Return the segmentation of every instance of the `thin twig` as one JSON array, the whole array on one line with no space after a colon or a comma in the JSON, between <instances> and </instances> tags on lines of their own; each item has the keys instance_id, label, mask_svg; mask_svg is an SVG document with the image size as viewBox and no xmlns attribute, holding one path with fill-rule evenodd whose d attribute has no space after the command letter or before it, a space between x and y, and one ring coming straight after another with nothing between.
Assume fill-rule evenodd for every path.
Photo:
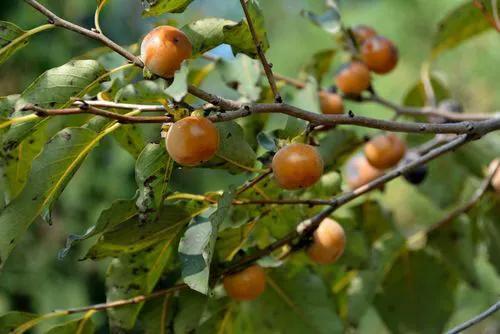
<instances>
[{"instance_id":1,"label":"thin twig","mask_svg":"<svg viewBox=\"0 0 500 334\"><path fill-rule=\"evenodd\" d=\"M457 208L451 212L438 222L430 227L428 231L430 232L450 223L451 222L462 214L466 213L470 210L476 205L486 192L490 186L492 180L496 172L500 167L500 159L496 159L491 162L488 169L488 173L482 181L480 185L471 198L463 205Z\"/></svg>"},{"instance_id":2,"label":"thin twig","mask_svg":"<svg viewBox=\"0 0 500 334\"><path fill-rule=\"evenodd\" d=\"M116 113L84 104L82 104L77 108L55 109L45 109L31 104L24 106L23 110L30 111L34 111L39 117L56 116L68 115L85 114L91 114L105 117L111 119L117 120L118 122L123 124L140 123L164 123L172 120L171 116L129 116Z\"/></svg>"},{"instance_id":3,"label":"thin twig","mask_svg":"<svg viewBox=\"0 0 500 334\"><path fill-rule=\"evenodd\" d=\"M253 179L248 181L238 190L236 194L239 195L240 195L247 190L251 188L263 180L272 173L272 170L270 170L266 172L259 175Z\"/></svg>"},{"instance_id":4,"label":"thin twig","mask_svg":"<svg viewBox=\"0 0 500 334\"><path fill-rule=\"evenodd\" d=\"M486 310L475 317L456 327L447 332L447 334L458 334L480 322L486 318L492 315L499 310L500 310L500 300Z\"/></svg>"},{"instance_id":5,"label":"thin twig","mask_svg":"<svg viewBox=\"0 0 500 334\"><path fill-rule=\"evenodd\" d=\"M245 15L249 29L251 33L256 49L258 55L260 59L263 66L264 70L272 91L274 95L276 102L280 103L282 100L276 85L275 79L270 65L265 56L264 52L262 48L262 41L260 41L256 31L253 24L251 16L250 16L247 4L247 0L240 0L241 5Z\"/></svg>"},{"instance_id":6,"label":"thin twig","mask_svg":"<svg viewBox=\"0 0 500 334\"><path fill-rule=\"evenodd\" d=\"M73 104L77 106L84 104L95 107L106 108L122 109L135 110L139 110L142 112L165 112L167 111L165 107L161 105L132 104L125 103L121 103L109 101L105 101L95 100L97 101L89 100L76 100Z\"/></svg>"}]
</instances>

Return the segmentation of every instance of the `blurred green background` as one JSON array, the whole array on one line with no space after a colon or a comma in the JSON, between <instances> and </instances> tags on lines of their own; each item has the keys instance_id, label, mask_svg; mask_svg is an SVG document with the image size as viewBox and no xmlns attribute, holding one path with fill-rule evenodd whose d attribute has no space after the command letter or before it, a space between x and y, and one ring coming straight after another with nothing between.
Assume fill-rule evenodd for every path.
<instances>
[{"instance_id":1,"label":"blurred green background","mask_svg":"<svg viewBox=\"0 0 500 334\"><path fill-rule=\"evenodd\" d=\"M67 234L75 233L80 234L93 224L101 211L115 199L132 197L135 191L134 160L111 140L107 139L91 154L61 197L53 213L54 224L50 226L41 221L33 227L13 254L0 278L0 314L11 309L44 313L57 308L66 308L105 301L103 274L106 264L87 261L78 262L83 244L63 260L58 260L57 253L64 246ZM463 1L449 0L348 0L340 2L344 23L348 25L367 24L376 28L379 33L393 40L400 50L400 62L396 70L388 76L376 77L375 84L380 95L397 102L401 100L408 89L418 80L421 63L428 58L432 38L439 20ZM466 110L480 112L499 110L500 98L498 80L500 73L500 35L490 31L442 55L432 69L449 87L454 97L465 105ZM317 11L322 8L322 0L260 0L266 14L265 18L271 46L268 55L277 72L296 78L301 69L315 52L336 46L329 35L300 16L301 9ZM100 45L95 42L63 30L51 30L38 35L22 50L0 67L0 96L19 93L43 71L60 65ZM141 18L141 0L110 0L102 15L102 27L108 36L124 45L135 44L153 26L168 19L183 24L202 17L215 16L239 20L242 16L239 0L196 0L184 14L152 19ZM439 216L442 211L433 203L399 180L388 187L385 197L390 207L397 208L395 215L400 224L426 224L426 219ZM463 286L457 296L457 312L449 324L456 324L484 308L500 294L500 281L488 263L481 257L478 266L484 289L480 291ZM24 29L30 29L46 22L44 17L21 1L0 1L0 19L15 23ZM95 0L77 0L65 1L42 1L55 12L68 19L88 27L92 25ZM212 172L217 176L208 180L195 173L177 178L177 187L197 191L221 188L223 172ZM358 114L385 117L390 113L376 106L351 104L351 108ZM384 329L373 311L366 317L366 332L375 332L372 328ZM209 78L205 87L214 92L230 93L218 83L208 88L217 78ZM412 208L420 204L429 209L415 218ZM346 59L339 55L335 60L336 66ZM386 195L395 193L402 194L397 197ZM332 84L330 78L322 84ZM224 182L234 182L233 177Z\"/></svg>"}]
</instances>

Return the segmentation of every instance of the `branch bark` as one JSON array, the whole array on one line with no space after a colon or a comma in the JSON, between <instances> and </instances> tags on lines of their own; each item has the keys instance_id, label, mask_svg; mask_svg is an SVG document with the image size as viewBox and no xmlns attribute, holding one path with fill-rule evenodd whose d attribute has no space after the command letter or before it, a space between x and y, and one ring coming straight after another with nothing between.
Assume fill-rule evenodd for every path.
<instances>
[{"instance_id":1,"label":"branch bark","mask_svg":"<svg viewBox=\"0 0 500 334\"><path fill-rule=\"evenodd\" d=\"M460 333L476 324L480 322L486 318L492 315L499 310L500 310L500 300L493 305L485 311L481 313L475 317L456 327L447 332L447 334L456 334Z\"/></svg>"}]
</instances>

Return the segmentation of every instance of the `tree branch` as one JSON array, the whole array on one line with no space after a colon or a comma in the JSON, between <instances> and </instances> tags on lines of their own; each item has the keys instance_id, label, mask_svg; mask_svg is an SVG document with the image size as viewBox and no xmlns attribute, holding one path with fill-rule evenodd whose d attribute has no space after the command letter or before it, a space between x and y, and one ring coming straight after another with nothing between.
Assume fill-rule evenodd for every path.
<instances>
[{"instance_id":1,"label":"tree branch","mask_svg":"<svg viewBox=\"0 0 500 334\"><path fill-rule=\"evenodd\" d=\"M30 111L34 111L39 117L56 116L68 115L85 114L91 114L105 117L111 119L117 120L118 122L123 124L140 123L164 123L172 120L171 116L129 116L111 112L88 105L82 103L79 108L56 109L46 109L30 104L23 107L23 110Z\"/></svg>"},{"instance_id":2,"label":"tree branch","mask_svg":"<svg viewBox=\"0 0 500 334\"><path fill-rule=\"evenodd\" d=\"M256 48L257 53L260 59L264 69L267 78L275 98L275 102L280 103L283 101L278 91L272 69L265 56L264 52L262 48L262 41L260 41L258 36L255 30L251 17L248 10L247 1L249 0L240 0L241 5L243 9L247 22L250 31Z\"/></svg>"},{"instance_id":3,"label":"tree branch","mask_svg":"<svg viewBox=\"0 0 500 334\"><path fill-rule=\"evenodd\" d=\"M481 313L475 317L456 327L447 332L447 334L456 334L460 333L485 319L486 318L492 315L499 310L500 310L500 300L493 305L485 311Z\"/></svg>"},{"instance_id":4,"label":"tree branch","mask_svg":"<svg viewBox=\"0 0 500 334\"><path fill-rule=\"evenodd\" d=\"M421 133L437 133L460 134L477 134L478 136L491 131L500 129L500 117L481 121L467 121L456 123L447 123L443 124L429 123L400 122L376 119L360 116L356 116L351 113L348 115L330 115L313 113L287 104L266 104L252 104L244 105L241 109L216 114L209 117L212 121L216 122L227 121L249 116L253 114L268 113L279 113L284 114L305 120L314 125L355 125L389 131L398 132Z\"/></svg>"}]
</instances>

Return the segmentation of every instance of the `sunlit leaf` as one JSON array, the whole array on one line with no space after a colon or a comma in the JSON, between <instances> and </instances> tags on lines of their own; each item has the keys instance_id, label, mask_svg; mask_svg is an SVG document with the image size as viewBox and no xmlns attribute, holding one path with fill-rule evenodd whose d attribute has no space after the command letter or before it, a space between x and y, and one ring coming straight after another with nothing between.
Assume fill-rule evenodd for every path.
<instances>
[{"instance_id":1,"label":"sunlit leaf","mask_svg":"<svg viewBox=\"0 0 500 334\"><path fill-rule=\"evenodd\" d=\"M140 0L144 8L143 15L148 17L151 16L158 16L167 13L182 13L189 5L193 0Z\"/></svg>"}]
</instances>

